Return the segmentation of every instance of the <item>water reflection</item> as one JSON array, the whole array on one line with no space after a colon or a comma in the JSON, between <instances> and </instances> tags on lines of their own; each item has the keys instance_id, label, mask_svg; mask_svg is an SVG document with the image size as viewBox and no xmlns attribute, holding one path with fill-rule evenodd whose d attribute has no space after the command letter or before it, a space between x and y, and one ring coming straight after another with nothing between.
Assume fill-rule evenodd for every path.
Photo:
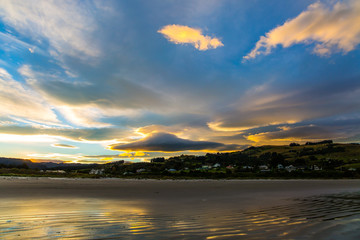
<instances>
[{"instance_id":1,"label":"water reflection","mask_svg":"<svg viewBox=\"0 0 360 240\"><path fill-rule=\"evenodd\" d=\"M277 239L360 239L360 192L334 195L316 196L304 199L297 199L289 204L249 211L241 207L229 209L225 207L195 209L190 206L182 206L183 209L161 211L158 206L142 202L83 198L41 199L24 200L14 199L0 199L0 239L132 239L262 239L266 238Z\"/></svg>"}]
</instances>

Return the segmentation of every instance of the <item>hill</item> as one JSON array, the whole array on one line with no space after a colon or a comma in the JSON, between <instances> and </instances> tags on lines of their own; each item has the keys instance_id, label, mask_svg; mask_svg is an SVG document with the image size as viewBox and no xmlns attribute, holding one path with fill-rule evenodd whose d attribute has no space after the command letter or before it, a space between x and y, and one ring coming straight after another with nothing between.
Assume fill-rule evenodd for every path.
<instances>
[{"instance_id":1,"label":"hill","mask_svg":"<svg viewBox=\"0 0 360 240\"><path fill-rule=\"evenodd\" d=\"M58 163L34 163L29 160L19 159L0 158L0 169L15 167L20 168L32 168L32 172L46 169L61 170L65 173L75 177L80 173L87 176L158 178L360 178L360 144L344 144L334 143L330 140L314 143L309 142L303 145L293 143L286 146L270 146L250 147L242 151L222 153L209 153L203 156L187 155L183 155L172 157L167 159L160 157L151 159L151 162L140 162L134 163L122 161L113 162L105 164L80 164ZM7 174L13 170L5 170Z\"/></svg>"},{"instance_id":2,"label":"hill","mask_svg":"<svg viewBox=\"0 0 360 240\"><path fill-rule=\"evenodd\" d=\"M63 170L70 169L84 169L93 167L97 167L98 164L90 164L72 163L50 162L52 161L46 162L34 162L30 160L27 159L13 158L0 157L0 168L26 168L43 170L52 169L59 169Z\"/></svg>"}]
</instances>

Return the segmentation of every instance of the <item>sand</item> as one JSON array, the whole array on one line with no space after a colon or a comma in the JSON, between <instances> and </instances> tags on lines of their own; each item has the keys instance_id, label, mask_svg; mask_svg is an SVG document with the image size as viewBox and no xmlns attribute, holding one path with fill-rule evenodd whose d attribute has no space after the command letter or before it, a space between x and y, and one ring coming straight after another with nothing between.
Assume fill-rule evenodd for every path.
<instances>
[{"instance_id":1,"label":"sand","mask_svg":"<svg viewBox=\"0 0 360 240\"><path fill-rule=\"evenodd\" d=\"M77 179L55 178L25 178L3 177L0 180L0 198L55 198L72 197L106 199L114 199L134 201L147 201L154 205L161 204L161 209L185 203L218 204L236 205L240 204L246 207L253 207L267 206L296 198L324 194L337 193L349 191L360 191L360 180L147 180L125 179Z\"/></svg>"}]
</instances>

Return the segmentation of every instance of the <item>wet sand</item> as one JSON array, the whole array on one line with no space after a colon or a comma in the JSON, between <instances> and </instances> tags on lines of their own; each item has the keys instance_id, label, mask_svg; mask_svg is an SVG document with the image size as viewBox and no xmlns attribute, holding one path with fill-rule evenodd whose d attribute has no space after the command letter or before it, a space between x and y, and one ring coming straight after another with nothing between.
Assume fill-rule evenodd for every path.
<instances>
[{"instance_id":1,"label":"wet sand","mask_svg":"<svg viewBox=\"0 0 360 240\"><path fill-rule=\"evenodd\" d=\"M28 178L4 178L0 179L0 239L17 239L25 234L37 239L65 239L70 238L85 239L259 239L358 239L360 232L360 180L135 180L113 179L68 179Z\"/></svg>"},{"instance_id":2,"label":"wet sand","mask_svg":"<svg viewBox=\"0 0 360 240\"><path fill-rule=\"evenodd\" d=\"M206 201L208 204L213 203L240 204L248 206L265 206L294 198L323 194L337 193L349 191L360 191L360 180L153 180L119 179L72 179L50 178L14 178L2 177L0 180L0 198L52 198L71 197L109 199L134 200L148 201L167 205L176 205L189 202L193 203Z\"/></svg>"}]
</instances>

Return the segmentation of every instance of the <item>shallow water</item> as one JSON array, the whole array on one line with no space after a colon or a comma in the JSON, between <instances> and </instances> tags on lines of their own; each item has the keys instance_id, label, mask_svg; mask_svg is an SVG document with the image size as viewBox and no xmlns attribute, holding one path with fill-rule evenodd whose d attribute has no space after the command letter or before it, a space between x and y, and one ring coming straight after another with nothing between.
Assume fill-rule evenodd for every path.
<instances>
[{"instance_id":1,"label":"shallow water","mask_svg":"<svg viewBox=\"0 0 360 240\"><path fill-rule=\"evenodd\" d=\"M244 206L224 206L218 205L214 207L203 205L199 206L183 205L177 208L162 208L149 202L112 200L97 199L93 198L29 199L8 198L0 200L0 239L338 239L360 239L360 192L316 196L295 199L270 207L248 209Z\"/></svg>"}]
</instances>

